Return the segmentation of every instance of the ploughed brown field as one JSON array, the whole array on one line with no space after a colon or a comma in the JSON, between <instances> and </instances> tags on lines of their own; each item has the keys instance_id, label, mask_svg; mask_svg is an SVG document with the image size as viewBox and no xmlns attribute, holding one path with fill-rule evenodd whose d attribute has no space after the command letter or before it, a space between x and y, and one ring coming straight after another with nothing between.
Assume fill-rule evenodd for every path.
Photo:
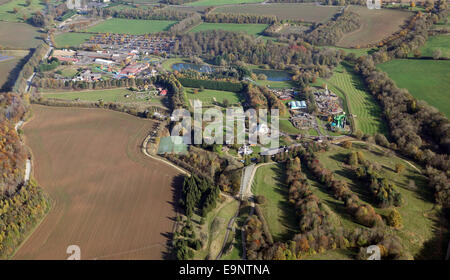
<instances>
[{"instance_id":1,"label":"ploughed brown field","mask_svg":"<svg viewBox=\"0 0 450 280\"><path fill-rule=\"evenodd\" d=\"M68 108L48 107L33 104L33 118L24 127L26 143L32 150L33 158L33 173L38 182L50 196L52 200L52 208L47 216L16 253L14 259L65 259L69 256L66 252L68 245L78 245L81 250L81 259L158 259L169 258L166 245L172 231L176 214L174 201L178 201L178 193L180 181L180 173L166 164L148 158L141 153L140 146L143 140L152 127L152 121L138 118L126 114L100 109Z\"/></svg>"},{"instance_id":2,"label":"ploughed brown field","mask_svg":"<svg viewBox=\"0 0 450 280\"><path fill-rule=\"evenodd\" d=\"M360 15L361 19L361 25L359 29L344 35L341 40L337 44L338 47L349 47L364 46L370 44L376 43L393 34L401 29L401 27L409 17L413 15L413 13L404 10L384 9L375 9L371 10L363 6L351 6L349 10Z\"/></svg>"}]
</instances>

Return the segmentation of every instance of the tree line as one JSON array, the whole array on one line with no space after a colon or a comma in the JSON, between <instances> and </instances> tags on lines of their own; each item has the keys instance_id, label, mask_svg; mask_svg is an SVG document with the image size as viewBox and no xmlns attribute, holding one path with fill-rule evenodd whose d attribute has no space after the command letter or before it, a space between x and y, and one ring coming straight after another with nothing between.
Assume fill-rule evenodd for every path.
<instances>
[{"instance_id":1,"label":"tree line","mask_svg":"<svg viewBox=\"0 0 450 280\"><path fill-rule=\"evenodd\" d=\"M310 32L306 34L305 39L308 42L315 45L335 45L342 38L345 33L348 33L358 29L361 25L360 16L357 14L347 10L344 10L342 13L338 14L335 18L330 20L323 24L320 24Z\"/></svg>"},{"instance_id":2,"label":"tree line","mask_svg":"<svg viewBox=\"0 0 450 280\"><path fill-rule=\"evenodd\" d=\"M193 27L201 23L202 22L202 18L200 14L196 13L186 18L171 26L168 31L172 33L179 34L183 33L189 30Z\"/></svg>"},{"instance_id":3,"label":"tree line","mask_svg":"<svg viewBox=\"0 0 450 280\"><path fill-rule=\"evenodd\" d=\"M99 8L97 7L93 9L88 13L92 16L101 17L107 18L105 17L123 18L130 19L153 20L175 20L179 21L189 17L195 13L180 10L170 9L161 8L157 6L151 7L145 7L118 9Z\"/></svg>"}]
</instances>

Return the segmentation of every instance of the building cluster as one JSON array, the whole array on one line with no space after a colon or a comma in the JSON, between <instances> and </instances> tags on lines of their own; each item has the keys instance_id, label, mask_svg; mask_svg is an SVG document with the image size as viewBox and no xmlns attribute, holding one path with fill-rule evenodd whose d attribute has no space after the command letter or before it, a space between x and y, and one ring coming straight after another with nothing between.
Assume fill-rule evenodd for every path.
<instances>
[{"instance_id":1,"label":"building cluster","mask_svg":"<svg viewBox=\"0 0 450 280\"><path fill-rule=\"evenodd\" d=\"M66 78L60 75L55 75L55 78L67 80L93 82L101 79L102 78L111 78L115 79L126 78L147 78L157 75L157 70L152 65L151 61L147 60L135 52L113 51L76 51L63 49L65 50L55 50L52 56L64 63L77 66L79 70L76 77Z\"/></svg>"},{"instance_id":2,"label":"building cluster","mask_svg":"<svg viewBox=\"0 0 450 280\"><path fill-rule=\"evenodd\" d=\"M98 34L94 36L88 41L83 44L84 47L89 48L98 48L108 50L123 52L134 52L147 55L154 54L160 54L164 53L169 54L173 49L175 41L172 37L167 37L144 35L115 34L107 34Z\"/></svg>"},{"instance_id":3,"label":"building cluster","mask_svg":"<svg viewBox=\"0 0 450 280\"><path fill-rule=\"evenodd\" d=\"M340 103L339 98L337 95L328 90L327 85L324 90L320 89L316 89L313 94L314 94L315 101L320 115L327 116L333 115L340 114L344 111Z\"/></svg>"},{"instance_id":4,"label":"building cluster","mask_svg":"<svg viewBox=\"0 0 450 280\"><path fill-rule=\"evenodd\" d=\"M295 95L296 95L299 93L293 90L295 89L273 89L272 92L281 100L290 100L294 99Z\"/></svg>"},{"instance_id":5,"label":"building cluster","mask_svg":"<svg viewBox=\"0 0 450 280\"><path fill-rule=\"evenodd\" d=\"M290 120L293 125L297 128L301 130L304 130L309 129L317 125L316 117L308 113L302 112L295 115L291 116Z\"/></svg>"}]
</instances>

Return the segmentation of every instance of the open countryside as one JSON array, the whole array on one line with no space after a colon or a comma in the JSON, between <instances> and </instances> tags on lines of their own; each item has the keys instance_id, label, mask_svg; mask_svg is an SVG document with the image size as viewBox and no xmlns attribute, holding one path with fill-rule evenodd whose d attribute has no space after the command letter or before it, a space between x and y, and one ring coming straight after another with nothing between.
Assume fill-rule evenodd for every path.
<instances>
[{"instance_id":1,"label":"open countryside","mask_svg":"<svg viewBox=\"0 0 450 280\"><path fill-rule=\"evenodd\" d=\"M16 254L15 259L58 259L66 257L67 244L76 244L82 248L83 259L164 259L167 252L167 236L172 231L175 208L171 202L177 195L178 184L176 179L179 173L169 166L147 158L141 153L140 146L145 134L153 126L151 121L139 119L122 113L92 109L56 108L41 106L33 106L34 118L25 128L26 142L32 147L35 164L40 163L34 172L36 179L44 185L52 200L54 206L43 222Z\"/></svg>"}]
</instances>

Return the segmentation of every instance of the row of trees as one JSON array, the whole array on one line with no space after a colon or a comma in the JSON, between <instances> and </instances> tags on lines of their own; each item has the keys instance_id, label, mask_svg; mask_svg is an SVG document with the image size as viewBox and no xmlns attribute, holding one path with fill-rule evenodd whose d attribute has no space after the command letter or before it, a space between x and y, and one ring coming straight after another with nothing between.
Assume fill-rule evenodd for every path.
<instances>
[{"instance_id":1,"label":"row of trees","mask_svg":"<svg viewBox=\"0 0 450 280\"><path fill-rule=\"evenodd\" d=\"M200 24L202 21L201 15L197 13L194 14L182 20L175 24L170 27L169 32L173 33L180 34L187 31L196 25Z\"/></svg>"},{"instance_id":2,"label":"row of trees","mask_svg":"<svg viewBox=\"0 0 450 280\"><path fill-rule=\"evenodd\" d=\"M40 62L48 51L49 47L46 43L42 43L38 46L37 46L33 53L33 54L28 61L23 67L19 74L13 87L12 91L18 93L24 93L27 87L27 79L33 74L34 70L39 64Z\"/></svg>"},{"instance_id":3,"label":"row of trees","mask_svg":"<svg viewBox=\"0 0 450 280\"><path fill-rule=\"evenodd\" d=\"M330 20L323 24L320 24L314 29L310 32L306 34L305 40L310 43L316 45L335 45L342 38L345 33L351 32L359 28L361 24L359 15L348 10L344 10L341 14L337 15L334 19Z\"/></svg>"},{"instance_id":4,"label":"row of trees","mask_svg":"<svg viewBox=\"0 0 450 280\"><path fill-rule=\"evenodd\" d=\"M369 187L370 191L374 197L379 207L384 208L392 206L400 207L404 202L402 195L396 190L396 186L385 178L381 177L377 172L372 164L367 161L363 161L362 165L356 168L355 171L356 177L361 180L361 182Z\"/></svg>"},{"instance_id":5,"label":"row of trees","mask_svg":"<svg viewBox=\"0 0 450 280\"><path fill-rule=\"evenodd\" d=\"M275 16L261 15L249 14L242 14L220 13L209 13L204 16L204 21L210 23L225 23L248 24L274 24L280 20Z\"/></svg>"},{"instance_id":6,"label":"row of trees","mask_svg":"<svg viewBox=\"0 0 450 280\"><path fill-rule=\"evenodd\" d=\"M157 20L175 20L179 21L193 15L195 13L175 9L171 9L161 8L158 6L146 6L144 7L133 8L119 9L95 8L90 11L90 15L94 16L103 17L125 18L130 19Z\"/></svg>"},{"instance_id":7,"label":"row of trees","mask_svg":"<svg viewBox=\"0 0 450 280\"><path fill-rule=\"evenodd\" d=\"M370 227L381 226L384 224L380 215L377 215L373 207L362 202L357 195L356 195L349 189L348 184L344 181L338 180L334 178L334 174L329 170L324 168L314 153L310 150L303 150L301 153L301 158L305 163L308 168L318 181L323 184L331 191L335 198L344 202L345 207L358 223Z\"/></svg>"},{"instance_id":8,"label":"row of trees","mask_svg":"<svg viewBox=\"0 0 450 280\"><path fill-rule=\"evenodd\" d=\"M202 87L206 89L218 90L234 92L241 92L244 88L244 84L240 82L232 82L216 80L199 79L195 79L180 77L178 77L179 82L185 87L189 87L200 88Z\"/></svg>"}]
</instances>

